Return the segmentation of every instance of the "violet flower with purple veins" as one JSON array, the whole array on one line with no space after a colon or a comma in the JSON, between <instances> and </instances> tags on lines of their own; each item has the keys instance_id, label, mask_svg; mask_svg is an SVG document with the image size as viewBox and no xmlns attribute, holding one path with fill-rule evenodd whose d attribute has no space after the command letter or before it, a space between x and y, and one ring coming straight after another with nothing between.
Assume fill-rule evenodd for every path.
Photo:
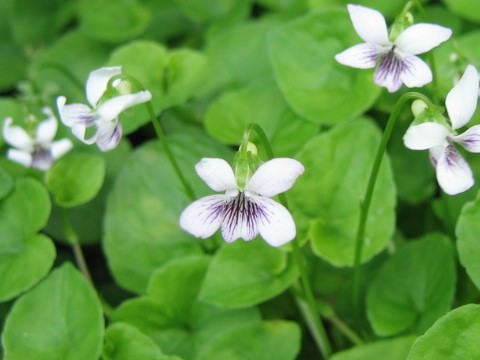
<instances>
[{"instance_id":1,"label":"violet flower with purple veins","mask_svg":"<svg viewBox=\"0 0 480 360\"><path fill-rule=\"evenodd\" d=\"M57 120L52 111L49 107L44 107L41 112L49 118L40 122L37 127L34 135L29 133L19 126L13 124L13 119L9 117L5 119L3 126L3 137L6 142L13 147L7 151L7 158L20 164L26 167L32 167L44 171L48 170L55 160L71 150L73 143L68 139L64 139L53 141L57 131L58 124Z\"/></svg>"},{"instance_id":2,"label":"violet flower with purple veins","mask_svg":"<svg viewBox=\"0 0 480 360\"><path fill-rule=\"evenodd\" d=\"M468 164L453 144L458 143L471 152L480 153L480 125L475 125L458 136L455 131L468 123L476 110L478 99L479 79L477 71L473 65L469 65L459 82L453 87L446 97L446 107L451 123L451 128L435 122L425 122L418 125L410 126L403 138L404 143L407 148L414 150L424 150L429 149L431 160L436 169L437 181L446 194L454 195L465 191L474 185L473 174Z\"/></svg>"},{"instance_id":3,"label":"violet flower with purple veins","mask_svg":"<svg viewBox=\"0 0 480 360\"><path fill-rule=\"evenodd\" d=\"M230 165L223 159L204 158L195 167L198 174L207 184L211 188L216 191L225 191L224 195L218 194L204 197L190 204L182 213L180 217L180 227L197 237L204 238L210 237L220 228L224 239L228 242L232 242L239 238L249 241L255 238L258 234L272 246L281 246L294 239L296 235L295 224L291 215L285 207L270 198L289 189L294 183L297 177L305 171L302 164L294 159L284 158L276 158L263 163L246 182L244 188L240 188Z\"/></svg>"},{"instance_id":4,"label":"violet flower with purple veins","mask_svg":"<svg viewBox=\"0 0 480 360\"><path fill-rule=\"evenodd\" d=\"M120 95L101 102L103 96L107 89L107 85L112 77L121 74L121 66L115 67L104 67L91 72L86 83L86 97L91 106L83 104L72 104L66 105L66 98L62 96L57 98L57 105L62 122L66 125L72 128L73 134L83 142L89 145L96 142L101 151L109 151L116 147L122 136L122 128L118 118L121 112L128 108L151 100L151 95L149 91L142 91L132 94ZM96 131L87 139L87 129L94 127Z\"/></svg>"},{"instance_id":5,"label":"violet flower with purple veins","mask_svg":"<svg viewBox=\"0 0 480 360\"><path fill-rule=\"evenodd\" d=\"M374 83L387 88L388 92L395 92L404 84L408 87L420 87L432 81L432 73L428 65L416 55L427 52L441 43L449 39L452 33L451 29L434 24L420 23L408 27L394 39L389 39L385 18L379 11L359 5L348 4L347 7L355 30L365 43L355 45L336 55L335 59L341 64L362 69L373 68L378 64L374 74Z\"/></svg>"}]
</instances>

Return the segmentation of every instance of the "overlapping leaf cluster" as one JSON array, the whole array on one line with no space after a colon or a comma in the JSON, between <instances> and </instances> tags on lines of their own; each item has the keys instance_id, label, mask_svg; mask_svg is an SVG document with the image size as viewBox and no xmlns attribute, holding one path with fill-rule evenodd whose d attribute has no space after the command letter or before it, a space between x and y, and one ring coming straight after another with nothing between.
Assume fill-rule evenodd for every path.
<instances>
[{"instance_id":1,"label":"overlapping leaf cluster","mask_svg":"<svg viewBox=\"0 0 480 360\"><path fill-rule=\"evenodd\" d=\"M464 359L478 357L480 270L480 203L477 186L458 196L450 197L438 190L427 156L404 148L402 137L413 118L409 109L404 109L381 167L367 221L362 271L363 317L355 322L352 306L352 268L360 205L381 133L398 94L388 94L372 82L372 72L347 68L335 62L334 55L358 42L343 0L68 0L53 1L11 0L0 3L0 123L8 116L21 123L29 109L45 105L55 108L55 98L62 94L72 102L84 102L83 83L94 68L119 65L151 92L154 110L161 120L176 159L199 198L210 191L196 174L193 166L204 156L233 160L233 146L239 146L245 126L255 121L265 129L276 155L297 158L307 169L287 195L307 260L308 270L335 353L331 359ZM215 238L202 243L178 227L179 214L190 202L153 133L145 107L137 106L120 115L125 137L116 149L105 154L74 139L67 128L60 128L57 137L70 137L76 146L45 174L0 158L0 318L3 322L2 351L6 360L45 359L173 359L313 359L319 355L295 301L298 272L288 248L275 249L258 240L226 244ZM445 0L441 2L423 2L426 14L416 13L416 20L441 24L454 30L453 38L434 51L440 97L444 98L468 63L480 66L480 4L475 0ZM96 290L71 263L72 233L85 250ZM391 21L407 2L368 0L361 3L379 10ZM480 161L466 153L476 178L480 181ZM65 231L65 215L74 227ZM421 90L430 97L431 85Z\"/></svg>"}]
</instances>

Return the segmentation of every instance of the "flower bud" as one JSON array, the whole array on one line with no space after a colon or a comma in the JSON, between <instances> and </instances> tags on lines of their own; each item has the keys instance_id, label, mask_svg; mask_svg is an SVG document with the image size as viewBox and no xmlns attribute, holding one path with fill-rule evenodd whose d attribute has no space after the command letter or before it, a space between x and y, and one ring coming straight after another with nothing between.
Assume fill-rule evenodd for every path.
<instances>
[{"instance_id":1,"label":"flower bud","mask_svg":"<svg viewBox=\"0 0 480 360\"><path fill-rule=\"evenodd\" d=\"M417 117L428 108L428 106L423 100L417 99L416 100L412 102L411 109L413 114L415 118Z\"/></svg>"}]
</instances>

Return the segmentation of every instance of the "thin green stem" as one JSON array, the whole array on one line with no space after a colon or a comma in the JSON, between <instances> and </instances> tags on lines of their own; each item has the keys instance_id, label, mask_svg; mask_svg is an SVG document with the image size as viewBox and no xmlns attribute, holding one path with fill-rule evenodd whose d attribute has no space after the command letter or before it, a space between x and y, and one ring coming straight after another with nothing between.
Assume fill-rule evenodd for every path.
<instances>
[{"instance_id":1,"label":"thin green stem","mask_svg":"<svg viewBox=\"0 0 480 360\"><path fill-rule=\"evenodd\" d=\"M309 327L313 337L315 340L318 348L324 359L328 359L332 351L330 343L326 332L320 317L318 309L310 281L309 279L304 257L301 250L296 237L292 242L294 258L300 273L303 290L308 306L308 311L304 311L305 309L300 308L306 322ZM253 130L257 133L267 154L270 159L274 158L274 154L267 136L263 130L258 124L252 123L247 128L246 132L249 136L250 131ZM279 196L280 201L284 207L288 210L289 208L285 194L281 193Z\"/></svg>"},{"instance_id":2,"label":"thin green stem","mask_svg":"<svg viewBox=\"0 0 480 360\"><path fill-rule=\"evenodd\" d=\"M192 187L186 179L181 170L171 150L161 126L159 121L155 114L151 101L145 102L145 104L153 126L155 130L156 134L160 141L166 154L168 159L174 170L178 178L182 184L188 197L192 200L196 200L196 197ZM118 79L127 81L133 84L138 88L143 91L145 91L145 89L138 80L129 75L124 74L120 74L110 78L107 85L107 89L111 88L114 81Z\"/></svg>"},{"instance_id":3,"label":"thin green stem","mask_svg":"<svg viewBox=\"0 0 480 360\"><path fill-rule=\"evenodd\" d=\"M319 306L320 316L333 325L340 332L355 345L359 345L364 344L364 340L352 329L336 315L332 307L328 304L320 299L316 299ZM311 319L309 307L306 301L300 294L300 286L298 283L294 283L291 289L292 294L296 303L310 330L315 342L318 344L322 341L313 321Z\"/></svg>"},{"instance_id":4,"label":"thin green stem","mask_svg":"<svg viewBox=\"0 0 480 360\"><path fill-rule=\"evenodd\" d=\"M360 329L359 313L360 315L360 266L364 242L366 223L376 181L384 154L393 129L400 113L405 103L411 99L418 99L422 100L430 107L434 107L431 101L423 94L415 92L409 92L402 95L397 102L389 118L376 154L370 175L365 195L360 204L360 217L356 236L354 260L353 291L353 299L354 309L357 325Z\"/></svg>"},{"instance_id":5,"label":"thin green stem","mask_svg":"<svg viewBox=\"0 0 480 360\"><path fill-rule=\"evenodd\" d=\"M328 317L325 318L330 322L342 333L355 345L359 345L364 344L364 342L360 336L348 326L348 325L335 315Z\"/></svg>"},{"instance_id":6,"label":"thin green stem","mask_svg":"<svg viewBox=\"0 0 480 360\"><path fill-rule=\"evenodd\" d=\"M79 238L72 225L68 216L67 210L64 208L62 208L62 217L64 233L67 240L72 247L73 252L77 266L83 274L90 285L95 289L95 285L92 278L81 247L80 244ZM109 305L97 291L97 294L101 302L104 313L107 318L110 318L113 312L113 308Z\"/></svg>"},{"instance_id":7,"label":"thin green stem","mask_svg":"<svg viewBox=\"0 0 480 360\"><path fill-rule=\"evenodd\" d=\"M440 99L439 94L439 90L437 72L435 59L434 54L433 52L430 52L428 57L431 70L433 75L433 79L431 85L432 93L433 103L438 104L439 104Z\"/></svg>"},{"instance_id":8,"label":"thin green stem","mask_svg":"<svg viewBox=\"0 0 480 360\"><path fill-rule=\"evenodd\" d=\"M299 246L297 237L292 242L293 252L297 266L299 270L301 278L303 290L308 307L308 315L303 317L309 325L311 323L311 332L324 359L328 359L332 352L331 346L325 329L321 320L311 284L310 283L304 257ZM288 209L288 205L282 201L283 205Z\"/></svg>"},{"instance_id":9,"label":"thin green stem","mask_svg":"<svg viewBox=\"0 0 480 360\"><path fill-rule=\"evenodd\" d=\"M80 245L79 238L73 227L71 223L66 209L62 209L62 216L64 231L67 240L72 247L76 263L78 267L84 275L88 282L94 287L94 284L86 262Z\"/></svg>"},{"instance_id":10,"label":"thin green stem","mask_svg":"<svg viewBox=\"0 0 480 360\"><path fill-rule=\"evenodd\" d=\"M311 308L309 304L302 297L298 295L294 295L295 301L305 322L316 345L318 349L323 349L323 345L324 341L318 329L315 319L318 315L312 314ZM328 356L322 351L322 355L325 359Z\"/></svg>"},{"instance_id":11,"label":"thin green stem","mask_svg":"<svg viewBox=\"0 0 480 360\"><path fill-rule=\"evenodd\" d=\"M163 147L168 159L172 166L177 176L182 184L187 195L192 201L196 199L195 193L189 183L184 176L169 146L163 131L161 127L160 123L155 115L151 102L149 100L146 104L150 117L156 133Z\"/></svg>"}]
</instances>

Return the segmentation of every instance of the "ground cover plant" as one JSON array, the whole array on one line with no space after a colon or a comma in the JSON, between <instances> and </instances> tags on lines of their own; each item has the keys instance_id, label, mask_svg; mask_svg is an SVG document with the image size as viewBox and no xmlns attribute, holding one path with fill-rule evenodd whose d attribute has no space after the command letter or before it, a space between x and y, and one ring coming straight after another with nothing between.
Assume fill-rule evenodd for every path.
<instances>
[{"instance_id":1,"label":"ground cover plant","mask_svg":"<svg viewBox=\"0 0 480 360\"><path fill-rule=\"evenodd\" d=\"M297 359L368 360L480 359L480 201L477 194L480 175L479 75L480 59L480 5L477 0L408 1L239 0L8 0L0 3L0 280L1 358L8 360L153 360L282 360Z\"/></svg>"}]
</instances>

